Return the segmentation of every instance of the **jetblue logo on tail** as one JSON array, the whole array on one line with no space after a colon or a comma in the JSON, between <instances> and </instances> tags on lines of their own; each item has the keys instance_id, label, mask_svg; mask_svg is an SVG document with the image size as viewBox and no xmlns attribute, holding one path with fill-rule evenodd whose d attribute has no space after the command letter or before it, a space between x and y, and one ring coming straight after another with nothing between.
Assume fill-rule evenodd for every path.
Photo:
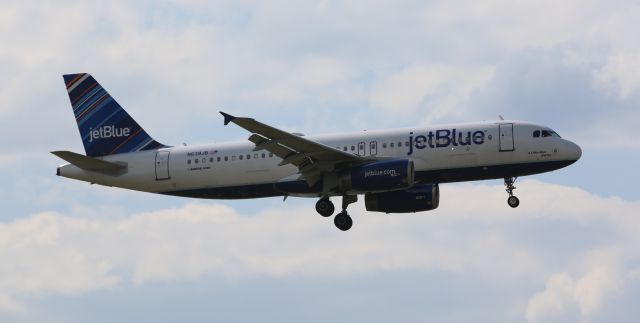
<instances>
[{"instance_id":1,"label":"jetblue logo on tail","mask_svg":"<svg viewBox=\"0 0 640 323\"><path fill-rule=\"evenodd\" d=\"M131 128L117 128L113 125L105 126L98 129L90 129L89 134L90 134L89 141L90 143L98 139L104 139L122 137L128 137L131 132Z\"/></svg>"}]
</instances>

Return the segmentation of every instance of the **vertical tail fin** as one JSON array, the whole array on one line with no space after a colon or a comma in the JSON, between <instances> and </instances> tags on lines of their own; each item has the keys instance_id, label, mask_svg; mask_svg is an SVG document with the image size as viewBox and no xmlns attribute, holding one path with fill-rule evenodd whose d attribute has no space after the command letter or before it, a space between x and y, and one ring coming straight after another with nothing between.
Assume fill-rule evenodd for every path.
<instances>
[{"instance_id":1,"label":"vertical tail fin","mask_svg":"<svg viewBox=\"0 0 640 323\"><path fill-rule=\"evenodd\" d=\"M154 140L107 92L89 73L63 75L69 97L87 156L93 157L130 152L156 149L166 146Z\"/></svg>"}]
</instances>

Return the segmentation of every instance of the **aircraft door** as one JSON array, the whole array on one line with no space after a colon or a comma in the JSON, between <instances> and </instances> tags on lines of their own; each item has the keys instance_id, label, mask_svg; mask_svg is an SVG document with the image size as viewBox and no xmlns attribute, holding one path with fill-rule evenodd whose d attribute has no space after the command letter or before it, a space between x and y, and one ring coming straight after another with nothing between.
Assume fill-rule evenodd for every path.
<instances>
[{"instance_id":1,"label":"aircraft door","mask_svg":"<svg viewBox=\"0 0 640 323\"><path fill-rule=\"evenodd\" d=\"M503 152L510 151L514 151L513 125L512 123L506 123L504 124L499 124L499 139L500 151Z\"/></svg>"},{"instance_id":2,"label":"aircraft door","mask_svg":"<svg viewBox=\"0 0 640 323\"><path fill-rule=\"evenodd\" d=\"M372 156L376 156L377 154L377 141L371 141L370 144L370 155Z\"/></svg>"},{"instance_id":3,"label":"aircraft door","mask_svg":"<svg viewBox=\"0 0 640 323\"><path fill-rule=\"evenodd\" d=\"M358 145L358 150L357 154L360 156L365 156L366 153L365 148L365 144L364 142L360 142Z\"/></svg>"},{"instance_id":4,"label":"aircraft door","mask_svg":"<svg viewBox=\"0 0 640 323\"><path fill-rule=\"evenodd\" d=\"M170 178L169 173L169 159L170 151L158 151L156 154L155 166L156 180L165 180Z\"/></svg>"}]
</instances>

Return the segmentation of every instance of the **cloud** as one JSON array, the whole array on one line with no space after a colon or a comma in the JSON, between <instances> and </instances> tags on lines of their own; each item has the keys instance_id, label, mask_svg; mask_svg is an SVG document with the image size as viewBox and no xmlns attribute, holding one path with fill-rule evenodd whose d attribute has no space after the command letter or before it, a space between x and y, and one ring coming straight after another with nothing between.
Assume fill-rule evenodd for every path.
<instances>
[{"instance_id":1,"label":"cloud","mask_svg":"<svg viewBox=\"0 0 640 323\"><path fill-rule=\"evenodd\" d=\"M545 321L549 319L548 317L541 317L545 314L556 314L554 315L565 314L568 310L569 304L573 299L573 295L575 287L575 282L569 274L565 273L558 273L553 276L547 281L545 291L537 294L530 299L527 306L526 317L528 321L532 322Z\"/></svg>"},{"instance_id":2,"label":"cloud","mask_svg":"<svg viewBox=\"0 0 640 323\"><path fill-rule=\"evenodd\" d=\"M283 126L308 125L305 133L352 128L371 128L371 123L386 127L495 118L498 113L520 118L535 117L535 121L563 120L560 125L599 146L638 147L613 135L605 137L578 132L585 123L630 134L634 128L627 120L637 119L638 89L636 66L640 42L626 30L638 24L634 15L639 9L626 3L591 0L535 3L500 1L477 3L472 1L434 2L405 1L400 4L325 1L312 6L282 1L280 5L265 5L255 2L167 2L159 5L145 1L99 3L60 1L54 6L19 2L5 4L2 15L0 61L5 68L0 93L0 114L7 123L7 129L28 124L35 129L50 129L45 139L30 131L17 138L26 149L37 151L60 144L78 144L72 118L65 116L69 108L60 77L63 72L91 71L133 116L158 116L140 121L162 142L208 140L213 137L206 122L219 119L216 107L229 107L234 113L261 117L276 109L283 112L278 120ZM348 110L352 118L335 118ZM316 122L320 114L332 122ZM8 139L4 139L5 146L17 147ZM623 113L611 114L609 108ZM552 118L548 112L560 113Z\"/></svg>"},{"instance_id":3,"label":"cloud","mask_svg":"<svg viewBox=\"0 0 640 323\"><path fill-rule=\"evenodd\" d=\"M12 298L6 295L0 294L0 312L20 312L24 311L24 305L18 302Z\"/></svg>"},{"instance_id":4,"label":"cloud","mask_svg":"<svg viewBox=\"0 0 640 323\"><path fill-rule=\"evenodd\" d=\"M390 75L379 75L371 90L371 107L382 110L388 114L409 116L418 113L424 114L428 120L438 120L445 116L456 114L456 110L466 103L472 93L480 88L491 79L493 71L491 67L457 67L442 65L412 65Z\"/></svg>"},{"instance_id":5,"label":"cloud","mask_svg":"<svg viewBox=\"0 0 640 323\"><path fill-rule=\"evenodd\" d=\"M578 317L583 321L587 321L604 306L606 300L612 298L620 289L623 280L620 273L614 269L600 265L585 274L576 281L569 273L563 272L555 274L549 278L544 291L534 295L527 303L526 318L528 322L555 322L578 321Z\"/></svg>"},{"instance_id":6,"label":"cloud","mask_svg":"<svg viewBox=\"0 0 640 323\"><path fill-rule=\"evenodd\" d=\"M637 281L629 278L637 269L625 264L640 259L640 255L626 244L637 242L635 231L639 225L631 212L639 203L612 198L602 198L574 188L526 180L518 188L524 204L516 211L505 206L502 187L481 185L443 185L441 207L434 212L404 215L388 215L367 213L360 202L350 209L355 221L355 227L347 233L339 232L329 220L317 216L310 206L277 207L243 215L222 204L187 204L183 207L136 214L117 218L95 214L69 216L57 213L42 213L0 224L0 299L5 310L25 306L34 295L71 295L161 281L199 280L211 274L233 280L254 277L345 277L369 273L412 270L479 277L492 282L548 284L542 293L519 295L528 302L525 316L531 321L579 308L579 317L590 317L603 311L607 300L617 293L622 285ZM559 240L546 227L559 226L558 237L571 233L571 241ZM545 235L547 239L531 244L530 239ZM586 230L584 234L574 233L578 227ZM546 252L553 247L557 252Z\"/></svg>"},{"instance_id":7,"label":"cloud","mask_svg":"<svg viewBox=\"0 0 640 323\"><path fill-rule=\"evenodd\" d=\"M13 221L9 224L0 224L0 254L3 264L0 268L0 275L4 276L0 281L0 292L2 303L7 309L19 309L22 305L10 297L15 293L25 293L35 295L50 293L71 294L76 294L102 288L108 288L114 286L118 281L117 277L108 273L112 268L109 262L100 256L89 253L87 249L74 244L85 242L83 236L98 229L97 225L89 221L65 217L52 213L41 213L26 219Z\"/></svg>"},{"instance_id":8,"label":"cloud","mask_svg":"<svg viewBox=\"0 0 640 323\"><path fill-rule=\"evenodd\" d=\"M220 121L216 107L229 107L230 113L249 115L284 128L307 133L489 119L501 115L544 123L585 147L585 159L599 147L627 152L640 148L640 141L635 141L640 94L638 58L640 41L631 30L637 30L640 7L630 1L578 0L530 2L497 1L322 1L316 4L281 1L266 4L254 1L81 2L64 0L53 3L5 2L0 11L0 66L0 116L4 132L0 164L5 171L0 192L5 197L0 234L0 311L30 310L35 300L171 281L279 277L323 278L364 276L376 273L427 272L494 286L513 286L513 320L596 320L610 310L617 297L638 294L640 252L636 251L640 223L631 212L639 208L638 202L595 195L577 188L527 181L519 185L520 210L507 209L502 187L482 185L444 185L442 206L434 212L410 215L369 214L358 203L351 210L357 223L347 235L335 230L331 222L314 215L312 205L259 208L260 202L236 209L217 203L190 203L178 208L167 208L176 201L103 188L77 191L74 185L51 180L53 157L41 157L48 151L61 148L82 150L60 74L84 71L91 72L162 143L245 137L245 133L210 126Z\"/></svg>"},{"instance_id":9,"label":"cloud","mask_svg":"<svg viewBox=\"0 0 640 323\"><path fill-rule=\"evenodd\" d=\"M640 89L640 53L623 52L622 53L612 54L607 60L606 64L600 69L594 72L594 78L600 85L616 94L620 100L626 100L631 96L638 93Z\"/></svg>"}]
</instances>

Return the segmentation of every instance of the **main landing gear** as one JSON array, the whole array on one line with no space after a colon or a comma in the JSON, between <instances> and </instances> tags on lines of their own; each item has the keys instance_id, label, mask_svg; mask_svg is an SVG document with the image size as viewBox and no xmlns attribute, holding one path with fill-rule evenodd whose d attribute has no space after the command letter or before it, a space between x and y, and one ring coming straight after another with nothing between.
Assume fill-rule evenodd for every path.
<instances>
[{"instance_id":1,"label":"main landing gear","mask_svg":"<svg viewBox=\"0 0 640 323\"><path fill-rule=\"evenodd\" d=\"M349 215L347 211L348 205L353 203L357 201L357 195L344 195L342 201L342 211L334 217L334 223L337 228L343 231L347 231L352 227L353 223L352 219ZM322 197L316 204L316 210L320 215L324 217L328 217L332 215L335 210L334 204L326 197Z\"/></svg>"},{"instance_id":2,"label":"main landing gear","mask_svg":"<svg viewBox=\"0 0 640 323\"><path fill-rule=\"evenodd\" d=\"M332 215L334 213L335 209L334 204L326 197L322 197L316 204L316 210L320 215L324 217L328 217Z\"/></svg>"},{"instance_id":3,"label":"main landing gear","mask_svg":"<svg viewBox=\"0 0 640 323\"><path fill-rule=\"evenodd\" d=\"M513 194L513 190L517 189L514 185L515 181L516 181L517 177L506 177L504 180L504 184L506 188L505 190L509 195L507 202L510 207L515 208L519 206L520 202L518 198L514 195Z\"/></svg>"}]
</instances>

